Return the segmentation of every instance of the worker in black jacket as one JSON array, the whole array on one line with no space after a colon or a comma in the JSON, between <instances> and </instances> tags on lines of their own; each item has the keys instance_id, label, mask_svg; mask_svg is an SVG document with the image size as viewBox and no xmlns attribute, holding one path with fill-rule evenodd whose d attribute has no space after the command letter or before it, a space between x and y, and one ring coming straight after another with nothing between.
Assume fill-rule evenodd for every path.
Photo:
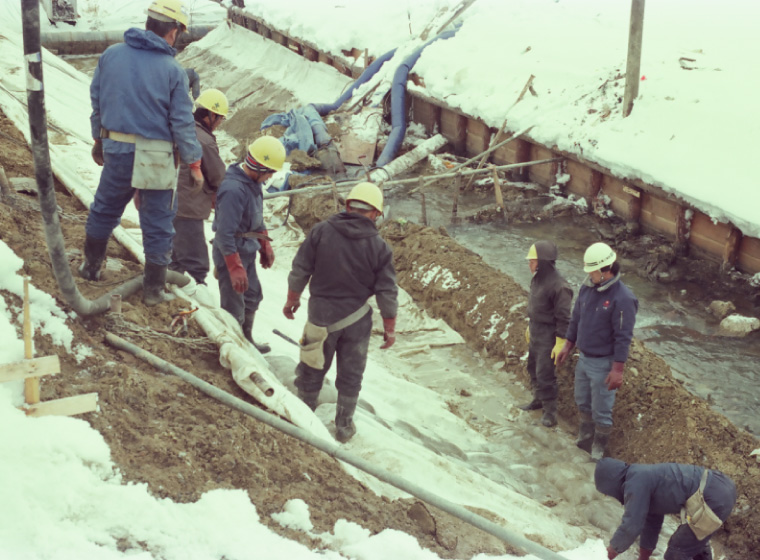
<instances>
[{"instance_id":1,"label":"worker in black jacket","mask_svg":"<svg viewBox=\"0 0 760 560\"><path fill-rule=\"evenodd\" d=\"M533 394L533 401L520 407L524 410L535 410L543 408L542 424L549 428L557 424L556 418L558 389L555 371L556 357L565 344L564 336L569 323L573 292L555 267L558 251L554 242L541 240L532 245L527 256L532 275L528 305L529 324L526 334L529 344L527 367L530 377Z\"/></svg>"},{"instance_id":2,"label":"worker in black jacket","mask_svg":"<svg viewBox=\"0 0 760 560\"><path fill-rule=\"evenodd\" d=\"M608 559L612 559L628 549L638 536L640 546L638 560L648 560L656 547L665 514L681 514L685 522L671 536L664 556L664 560L713 560L709 542L711 536L729 516L736 502L736 488L733 481L721 472L694 465L672 463L650 464L628 464L612 458L604 458L599 461L595 469L595 482L597 490L618 500L626 508L621 523L613 536L608 547Z\"/></svg>"},{"instance_id":3,"label":"worker in black jacket","mask_svg":"<svg viewBox=\"0 0 760 560\"><path fill-rule=\"evenodd\" d=\"M337 439L342 443L348 441L356 432L353 418L365 368L372 326L371 311L367 301L374 294L383 319L384 343L380 348L387 349L395 342L395 323L397 311L397 287L391 249L379 235L375 221L383 212L383 192L373 183L363 182L355 186L346 198L346 211L335 215L313 227L300 247L293 261L288 280L287 300L282 313L291 320L300 305L300 295L309 283L308 319L301 344L300 362L297 367L295 383L299 396L312 410L316 409L317 401L325 375L330 368L333 357L337 354L336 386L338 394L335 422Z\"/></svg>"}]
</instances>

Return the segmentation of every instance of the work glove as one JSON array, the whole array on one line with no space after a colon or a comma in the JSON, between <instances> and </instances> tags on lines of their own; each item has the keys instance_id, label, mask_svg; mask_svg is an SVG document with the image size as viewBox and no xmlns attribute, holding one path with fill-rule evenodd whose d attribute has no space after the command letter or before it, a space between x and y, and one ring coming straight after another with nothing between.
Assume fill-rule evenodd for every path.
<instances>
[{"instance_id":1,"label":"work glove","mask_svg":"<svg viewBox=\"0 0 760 560\"><path fill-rule=\"evenodd\" d=\"M556 357L555 362L556 365L560 365L564 363L569 356L572 351L575 347L575 343L566 339L562 348L559 353Z\"/></svg>"},{"instance_id":2,"label":"work glove","mask_svg":"<svg viewBox=\"0 0 760 560\"><path fill-rule=\"evenodd\" d=\"M642 548L639 548L639 555L637 560L649 560L654 551Z\"/></svg>"},{"instance_id":3,"label":"work glove","mask_svg":"<svg viewBox=\"0 0 760 560\"><path fill-rule=\"evenodd\" d=\"M300 293L295 292L291 290L287 290L287 296L286 303L283 309L283 313L287 319L294 319L294 313L299 309L300 305Z\"/></svg>"},{"instance_id":4,"label":"work glove","mask_svg":"<svg viewBox=\"0 0 760 560\"><path fill-rule=\"evenodd\" d=\"M526 327L525 334L525 338L527 343L530 344L530 328L528 324Z\"/></svg>"},{"instance_id":5,"label":"work glove","mask_svg":"<svg viewBox=\"0 0 760 560\"><path fill-rule=\"evenodd\" d=\"M242 263L238 252L232 254L223 256L228 269L232 286L236 292L242 294L246 292L249 286L247 273Z\"/></svg>"},{"instance_id":6,"label":"work glove","mask_svg":"<svg viewBox=\"0 0 760 560\"><path fill-rule=\"evenodd\" d=\"M104 165L104 159L102 141L101 139L95 139L94 144L92 148L91 153L93 160L97 165L102 166Z\"/></svg>"},{"instance_id":7,"label":"work glove","mask_svg":"<svg viewBox=\"0 0 760 560\"><path fill-rule=\"evenodd\" d=\"M556 337L556 341L554 346L551 352L550 358L554 360L554 364L557 365L558 361L559 355L565 344L566 340L560 337Z\"/></svg>"},{"instance_id":8,"label":"work glove","mask_svg":"<svg viewBox=\"0 0 760 560\"><path fill-rule=\"evenodd\" d=\"M616 551L610 546L607 547L608 560L611 560L617 557L619 553Z\"/></svg>"},{"instance_id":9,"label":"work glove","mask_svg":"<svg viewBox=\"0 0 760 560\"><path fill-rule=\"evenodd\" d=\"M383 335L384 343L380 348L383 349L387 349L391 347L395 342L395 331L396 317L392 318L383 318L383 325L384 331Z\"/></svg>"},{"instance_id":10,"label":"work glove","mask_svg":"<svg viewBox=\"0 0 760 560\"><path fill-rule=\"evenodd\" d=\"M273 249L269 240L265 239L259 239L260 247L259 253L260 255L260 263L263 269L267 269L271 267L275 261L275 257ZM264 235L268 235L267 229L261 232Z\"/></svg>"},{"instance_id":11,"label":"work glove","mask_svg":"<svg viewBox=\"0 0 760 560\"><path fill-rule=\"evenodd\" d=\"M605 383L609 391L615 390L621 387L623 382L623 374L624 362L613 362L613 366L605 380Z\"/></svg>"},{"instance_id":12,"label":"work glove","mask_svg":"<svg viewBox=\"0 0 760 560\"><path fill-rule=\"evenodd\" d=\"M203 174L201 170L201 165L202 159L196 160L196 162L189 164L190 174L192 182L192 192L199 192L202 190L204 183L204 179Z\"/></svg>"},{"instance_id":13,"label":"work glove","mask_svg":"<svg viewBox=\"0 0 760 560\"><path fill-rule=\"evenodd\" d=\"M133 196L133 201L136 209L139 211L140 207L140 192L139 190L135 190L135 192Z\"/></svg>"}]
</instances>

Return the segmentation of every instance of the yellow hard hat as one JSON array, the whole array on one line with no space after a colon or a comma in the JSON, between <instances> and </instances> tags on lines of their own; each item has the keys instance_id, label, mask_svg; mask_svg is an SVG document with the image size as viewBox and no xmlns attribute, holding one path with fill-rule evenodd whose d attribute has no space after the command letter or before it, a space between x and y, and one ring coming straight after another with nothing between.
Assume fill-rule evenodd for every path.
<instances>
[{"instance_id":1,"label":"yellow hard hat","mask_svg":"<svg viewBox=\"0 0 760 560\"><path fill-rule=\"evenodd\" d=\"M530 248L526 257L529 260L538 259L535 243Z\"/></svg>"},{"instance_id":2,"label":"yellow hard hat","mask_svg":"<svg viewBox=\"0 0 760 560\"><path fill-rule=\"evenodd\" d=\"M383 192L374 183L366 182L362 182L353 187L346 199L347 203L351 201L358 201L367 204L378 211L382 214L383 210Z\"/></svg>"},{"instance_id":3,"label":"yellow hard hat","mask_svg":"<svg viewBox=\"0 0 760 560\"><path fill-rule=\"evenodd\" d=\"M187 29L188 23L188 15L181 1L179 0L154 0L151 4L147 11L148 16L159 21L169 22L174 21L182 25L184 29Z\"/></svg>"},{"instance_id":4,"label":"yellow hard hat","mask_svg":"<svg viewBox=\"0 0 760 560\"><path fill-rule=\"evenodd\" d=\"M281 170L286 158L286 152L285 148L280 140L272 136L262 136L253 142L248 149L248 157L246 157L245 164L252 169L259 171L263 170L258 168L264 168L264 170L277 171Z\"/></svg>"},{"instance_id":5,"label":"yellow hard hat","mask_svg":"<svg viewBox=\"0 0 760 560\"><path fill-rule=\"evenodd\" d=\"M196 104L216 114L226 117L228 113L228 101L226 96L218 89L207 89L200 94L196 101Z\"/></svg>"}]
</instances>

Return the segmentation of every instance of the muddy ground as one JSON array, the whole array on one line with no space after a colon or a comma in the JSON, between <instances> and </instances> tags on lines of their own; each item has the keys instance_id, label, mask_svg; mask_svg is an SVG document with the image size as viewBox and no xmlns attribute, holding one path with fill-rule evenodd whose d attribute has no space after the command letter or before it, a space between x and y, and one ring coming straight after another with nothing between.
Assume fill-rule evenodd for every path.
<instances>
[{"instance_id":1,"label":"muddy ground","mask_svg":"<svg viewBox=\"0 0 760 560\"><path fill-rule=\"evenodd\" d=\"M92 347L94 354L81 364L39 333L35 336L36 356L59 354L63 373L42 383L43 400L97 391L101 410L83 417L102 433L111 448L114 461L127 481L146 482L153 494L182 502L196 501L202 493L215 488L245 488L265 522L275 531L313 547L320 546L300 533L283 528L269 518L290 498L303 498L310 506L315 531L330 531L337 519L350 519L375 532L391 527L408 533L442 557L469 558L479 551L494 554L511 552L495 539L439 511L430 510L436 522L432 524L425 510L413 501L391 501L378 497L344 472L334 460L293 439L229 409L172 376L165 376L128 354L105 345L103 335L109 329L242 399L252 400L236 386L200 330L191 323L188 339L176 339L163 333L182 304L177 301L151 309L142 307L139 294L124 302L124 319L116 320L106 315L68 321L77 342ZM739 505L718 538L730 548L733 558L747 558L760 547L757 531L760 515L752 509L760 497L760 466L748 455L757 445L756 440L710 409L707 403L689 394L671 375L667 364L635 341L615 412L612 455L627 461L653 462L672 461L701 463L728 473L737 483L740 492ZM528 377L519 359L526 351L523 333L526 324L519 311L508 311L525 300L525 291L507 276L486 265L478 256L453 241L444 230L392 222L384 225L383 234L393 247L399 283L434 316L443 318L474 347L505 361L505 367L518 372L526 382ZM14 208L0 203L0 237L26 262L24 273L30 275L35 286L60 299L43 238L40 215L31 197L19 194ZM33 175L31 157L20 133L0 113L0 162L9 177ZM72 267L80 263L86 210L58 185L58 196L64 233ZM331 194L315 198L295 197L292 211L305 230L335 210ZM107 252L111 263L103 281L108 285L139 273L141 268L125 250L112 241ZM572 432L576 422L572 393L572 363L562 367L560 405L563 428ZM457 289L440 280L423 286L420 273L436 266L447 269L460 281ZM99 295L104 288L76 279L85 296ZM495 313L504 317L501 330L489 331L491 316Z\"/></svg>"}]
</instances>

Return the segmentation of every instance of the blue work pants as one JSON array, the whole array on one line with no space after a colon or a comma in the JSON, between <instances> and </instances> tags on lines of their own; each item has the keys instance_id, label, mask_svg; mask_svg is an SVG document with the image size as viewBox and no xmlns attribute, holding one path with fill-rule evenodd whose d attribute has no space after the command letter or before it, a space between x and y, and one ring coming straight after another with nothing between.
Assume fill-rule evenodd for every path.
<instances>
[{"instance_id":1,"label":"blue work pants","mask_svg":"<svg viewBox=\"0 0 760 560\"><path fill-rule=\"evenodd\" d=\"M120 223L123 212L134 195L135 189L131 187L132 172L134 160L134 153L124 154L113 154L106 152L104 156L104 165L94 200L91 205L86 225L86 234L94 239L106 240ZM169 265L172 240L174 233L173 221L177 210L177 202L174 190L141 190L139 216L143 239L143 245L146 262L164 266Z\"/></svg>"},{"instance_id":2,"label":"blue work pants","mask_svg":"<svg viewBox=\"0 0 760 560\"><path fill-rule=\"evenodd\" d=\"M220 257L214 258L217 268L218 282L220 293L220 306L227 311L242 325L247 314L256 312L263 297L262 289L257 275L256 264L256 252L250 255L240 254L241 262L247 273L248 281L248 289L242 294L235 291L232 286L228 268L220 252L214 247L213 251Z\"/></svg>"},{"instance_id":3,"label":"blue work pants","mask_svg":"<svg viewBox=\"0 0 760 560\"><path fill-rule=\"evenodd\" d=\"M575 370L574 394L576 404L580 412L591 414L594 421L597 425L609 427L613 425L612 410L614 405L616 390L610 391L606 386L605 381L612 367L613 361L613 356L599 357L590 357L581 352Z\"/></svg>"}]
</instances>

